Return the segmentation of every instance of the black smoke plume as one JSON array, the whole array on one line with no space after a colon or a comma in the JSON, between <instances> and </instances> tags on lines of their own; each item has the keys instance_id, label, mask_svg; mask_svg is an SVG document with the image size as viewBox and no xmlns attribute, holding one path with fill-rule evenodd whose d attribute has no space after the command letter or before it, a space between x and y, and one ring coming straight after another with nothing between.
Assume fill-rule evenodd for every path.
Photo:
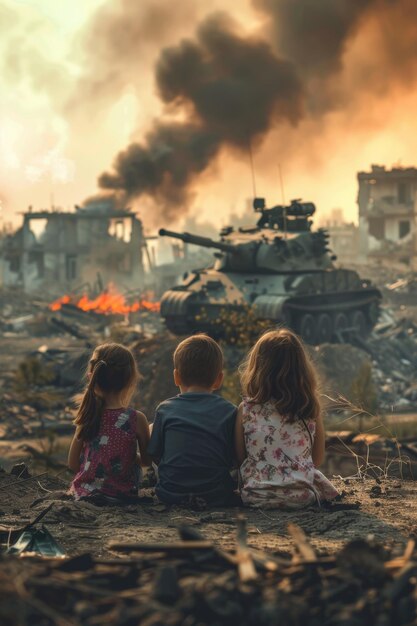
<instances>
[{"instance_id":1,"label":"black smoke plume","mask_svg":"<svg viewBox=\"0 0 417 626\"><path fill-rule=\"evenodd\" d=\"M168 114L154 121L153 126L141 142L133 144L115 158L113 171L100 175L99 184L103 188L121 191L131 197L149 194L170 220L185 211L196 181L224 149L247 150L249 144L256 147L273 127L279 123L296 125L302 119L312 120L310 132L322 133L325 128L327 113L335 109L344 110L347 116L364 108L377 95L383 97L394 88L408 90L415 84L417 76L417 0L252 0L254 7L265 21L257 36L245 35L227 15L212 15L201 22L194 37L181 40L177 45L163 49L155 65L156 88ZM308 151L308 136L297 143ZM356 44L355 54L349 59L349 53Z\"/></svg>"},{"instance_id":2,"label":"black smoke plume","mask_svg":"<svg viewBox=\"0 0 417 626\"><path fill-rule=\"evenodd\" d=\"M156 66L156 83L161 98L171 111L177 110L186 115L187 122L169 122L157 120L142 144L134 144L118 155L114 164L114 173L104 173L99 180L100 186L108 189L123 190L130 196L138 196L144 193L155 196L171 214L185 202L195 176L205 170L223 146L245 149L262 138L274 122L284 120L295 125L302 115L303 90L292 63L277 57L267 42L240 36L234 23L226 15L217 15L208 18L200 25L195 39L182 40L177 46L163 50Z\"/></svg>"},{"instance_id":3,"label":"black smoke plume","mask_svg":"<svg viewBox=\"0 0 417 626\"><path fill-rule=\"evenodd\" d=\"M369 7L374 4L376 0L253 0L255 7L265 12L271 18L270 29L275 49L286 58L290 59L296 64L298 72L305 76L318 75L325 76L341 69L342 65L342 59L350 38L354 35Z\"/></svg>"},{"instance_id":4,"label":"black smoke plume","mask_svg":"<svg viewBox=\"0 0 417 626\"><path fill-rule=\"evenodd\" d=\"M169 220L176 218L179 206L185 208L191 183L195 176L203 172L218 152L220 139L216 134L204 129L204 127L189 123L173 123L159 123L148 133L143 144L134 143L118 155L114 164L114 173L103 173L99 179L99 184L102 188L124 193L129 198L145 194L155 197L156 204L164 207L164 217Z\"/></svg>"}]
</instances>

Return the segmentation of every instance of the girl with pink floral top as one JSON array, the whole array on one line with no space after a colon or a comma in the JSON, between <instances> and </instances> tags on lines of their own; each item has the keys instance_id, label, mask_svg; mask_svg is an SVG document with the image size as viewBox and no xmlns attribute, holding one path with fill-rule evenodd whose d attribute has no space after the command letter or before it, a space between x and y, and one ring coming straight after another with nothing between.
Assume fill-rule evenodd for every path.
<instances>
[{"instance_id":1,"label":"girl with pink floral top","mask_svg":"<svg viewBox=\"0 0 417 626\"><path fill-rule=\"evenodd\" d=\"M76 499L100 495L114 498L124 501L137 498L139 483L139 469L137 463L137 452L139 447L141 466L148 466L151 462L147 454L147 447L150 437L148 423L144 414L128 406L139 377L135 361L131 352L123 346L115 343L109 343L96 347L89 363L87 374L88 382L80 403L75 421L76 429L69 451L68 466L76 473L69 491Z\"/></svg>"},{"instance_id":2,"label":"girl with pink floral top","mask_svg":"<svg viewBox=\"0 0 417 626\"><path fill-rule=\"evenodd\" d=\"M338 493L334 486L317 468L324 461L325 447L325 433L321 414L316 375L300 339L290 330L283 328L265 333L251 349L241 372L241 380L244 396L238 412L235 430L235 446L240 469L241 496L244 504L259 508L277 508L298 509L336 497Z\"/></svg>"}]
</instances>

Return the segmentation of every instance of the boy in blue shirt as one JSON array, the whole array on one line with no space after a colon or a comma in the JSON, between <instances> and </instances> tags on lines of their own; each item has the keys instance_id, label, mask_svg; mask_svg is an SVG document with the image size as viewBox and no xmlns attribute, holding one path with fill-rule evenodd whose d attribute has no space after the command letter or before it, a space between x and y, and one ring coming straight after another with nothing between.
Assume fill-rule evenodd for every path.
<instances>
[{"instance_id":1,"label":"boy in blue shirt","mask_svg":"<svg viewBox=\"0 0 417 626\"><path fill-rule=\"evenodd\" d=\"M180 394L161 403L157 408L148 453L158 465L158 479L156 494L162 502L169 504L189 504L197 499L203 499L208 506L224 506L235 504L234 484L230 474L234 459L234 430L237 407L214 393L223 383L223 354L218 344L208 336L200 334L186 339L179 344L174 353L174 382L180 389Z\"/></svg>"}]
</instances>

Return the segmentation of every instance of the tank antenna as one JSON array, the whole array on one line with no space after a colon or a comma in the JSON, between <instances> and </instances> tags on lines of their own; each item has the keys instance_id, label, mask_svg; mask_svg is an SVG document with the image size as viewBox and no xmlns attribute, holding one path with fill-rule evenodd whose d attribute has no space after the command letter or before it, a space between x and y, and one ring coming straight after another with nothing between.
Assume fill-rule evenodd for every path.
<instances>
[{"instance_id":1,"label":"tank antenna","mask_svg":"<svg viewBox=\"0 0 417 626\"><path fill-rule=\"evenodd\" d=\"M255 198L257 197L256 190L256 181L255 176L254 163L252 149L250 138L248 138L248 147L250 160L251 172L252 176L253 196Z\"/></svg>"},{"instance_id":2,"label":"tank antenna","mask_svg":"<svg viewBox=\"0 0 417 626\"><path fill-rule=\"evenodd\" d=\"M280 183L282 199L283 207L284 229L284 234L286 239L287 233L287 215L285 199L284 186L283 181L281 163L277 166L279 167L279 171Z\"/></svg>"}]
</instances>

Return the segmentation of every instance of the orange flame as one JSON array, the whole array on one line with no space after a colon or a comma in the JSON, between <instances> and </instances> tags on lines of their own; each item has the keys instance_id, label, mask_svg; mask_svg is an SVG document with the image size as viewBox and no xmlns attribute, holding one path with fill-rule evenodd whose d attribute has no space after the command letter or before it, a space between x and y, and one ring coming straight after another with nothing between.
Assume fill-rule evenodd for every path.
<instances>
[{"instance_id":1,"label":"orange flame","mask_svg":"<svg viewBox=\"0 0 417 626\"><path fill-rule=\"evenodd\" d=\"M56 300L52 303L49 306L50 310L55 311L56 311L60 310L63 304L69 304L71 299L69 295L65 295L60 298Z\"/></svg>"},{"instance_id":2,"label":"orange flame","mask_svg":"<svg viewBox=\"0 0 417 626\"><path fill-rule=\"evenodd\" d=\"M91 299L85 294L81 297L77 296L64 295L53 302L49 305L50 310L57 311L65 304L71 304L79 308L84 311L93 311L100 314L125 314L141 311L159 312L160 308L160 303L145 299L140 299L130 304L126 302L125 296L121 295L114 287L110 287L95 298Z\"/></svg>"}]
</instances>

